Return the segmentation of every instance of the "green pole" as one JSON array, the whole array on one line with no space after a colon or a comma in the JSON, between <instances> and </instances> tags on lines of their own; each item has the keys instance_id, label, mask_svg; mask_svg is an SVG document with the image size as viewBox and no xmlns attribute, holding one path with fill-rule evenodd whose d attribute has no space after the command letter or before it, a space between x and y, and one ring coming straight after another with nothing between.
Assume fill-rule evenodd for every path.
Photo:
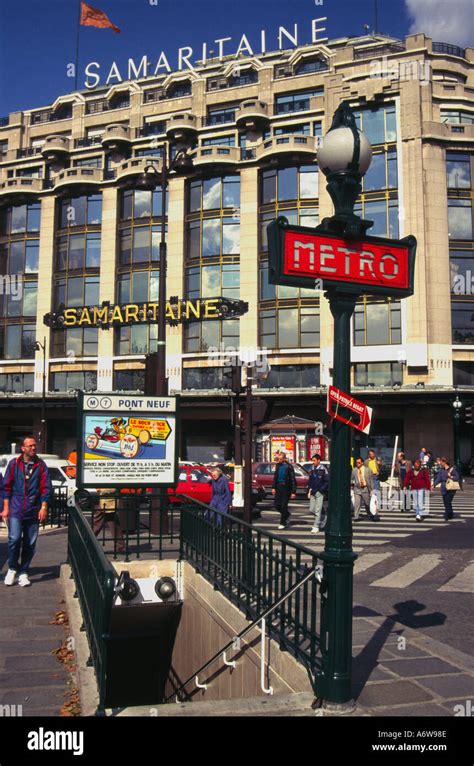
<instances>
[{"instance_id":1,"label":"green pole","mask_svg":"<svg viewBox=\"0 0 474 766\"><path fill-rule=\"evenodd\" d=\"M456 408L454 412L454 463L457 470L461 481L461 471L460 448L460 427L461 415L460 408Z\"/></svg>"},{"instance_id":2,"label":"green pole","mask_svg":"<svg viewBox=\"0 0 474 766\"><path fill-rule=\"evenodd\" d=\"M357 557L352 550L352 530L350 496L350 477L351 435L349 426L334 419L331 430L331 452L328 520L326 525L325 548L321 558L324 563L324 573L321 591L321 642L322 666L317 678L317 694L327 703L352 706L351 684L352 638L353 565ZM346 393L350 393L350 322L355 307L356 297L331 292L327 294L334 321L334 341L333 384Z\"/></svg>"}]
</instances>

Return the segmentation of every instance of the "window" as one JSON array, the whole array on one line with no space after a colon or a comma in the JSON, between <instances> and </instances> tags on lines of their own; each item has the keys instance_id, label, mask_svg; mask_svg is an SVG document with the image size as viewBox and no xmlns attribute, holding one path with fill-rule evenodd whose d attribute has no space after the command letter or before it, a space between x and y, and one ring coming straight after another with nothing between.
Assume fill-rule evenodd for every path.
<instances>
[{"instance_id":1,"label":"window","mask_svg":"<svg viewBox=\"0 0 474 766\"><path fill-rule=\"evenodd\" d=\"M354 364L354 385L363 387L368 385L379 386L391 386L397 384L401 385L403 382L403 373L401 364L397 362L385 362L379 363Z\"/></svg>"},{"instance_id":2,"label":"window","mask_svg":"<svg viewBox=\"0 0 474 766\"><path fill-rule=\"evenodd\" d=\"M298 365L272 365L270 373L266 379L258 385L262 388L291 388L296 389L316 387L320 387L320 366L316 364Z\"/></svg>"},{"instance_id":3,"label":"window","mask_svg":"<svg viewBox=\"0 0 474 766\"><path fill-rule=\"evenodd\" d=\"M116 333L116 353L119 355L141 355L156 352L158 349L158 328L157 324L137 324L133 325L117 328Z\"/></svg>"},{"instance_id":4,"label":"window","mask_svg":"<svg viewBox=\"0 0 474 766\"><path fill-rule=\"evenodd\" d=\"M292 125L276 127L274 130L274 136L283 135L311 135L311 127L310 123L306 123L302 124Z\"/></svg>"},{"instance_id":5,"label":"window","mask_svg":"<svg viewBox=\"0 0 474 766\"><path fill-rule=\"evenodd\" d=\"M471 189L471 155L454 152L447 152L446 160L447 164L447 183L448 189Z\"/></svg>"},{"instance_id":6,"label":"window","mask_svg":"<svg viewBox=\"0 0 474 766\"><path fill-rule=\"evenodd\" d=\"M216 109L209 109L207 121L207 125L216 125L235 122L235 116L236 106L228 106L228 107Z\"/></svg>"},{"instance_id":7,"label":"window","mask_svg":"<svg viewBox=\"0 0 474 766\"><path fill-rule=\"evenodd\" d=\"M453 382L454 386L474 386L474 362L469 362L453 361Z\"/></svg>"},{"instance_id":8,"label":"window","mask_svg":"<svg viewBox=\"0 0 474 766\"><path fill-rule=\"evenodd\" d=\"M450 263L451 285L451 292L456 295L474 295L474 250L450 250Z\"/></svg>"},{"instance_id":9,"label":"window","mask_svg":"<svg viewBox=\"0 0 474 766\"><path fill-rule=\"evenodd\" d=\"M452 301L451 306L452 330L452 342L455 344L474 344L474 301L470 301L462 302Z\"/></svg>"},{"instance_id":10,"label":"window","mask_svg":"<svg viewBox=\"0 0 474 766\"><path fill-rule=\"evenodd\" d=\"M229 87L239 87L247 85L252 84L258 83L258 73L254 70L250 68L239 74L232 75L229 79Z\"/></svg>"},{"instance_id":11,"label":"window","mask_svg":"<svg viewBox=\"0 0 474 766\"><path fill-rule=\"evenodd\" d=\"M227 134L223 136L219 136L215 138L203 138L201 145L204 146L211 146L215 145L228 146L235 146L235 134Z\"/></svg>"},{"instance_id":12,"label":"window","mask_svg":"<svg viewBox=\"0 0 474 766\"><path fill-rule=\"evenodd\" d=\"M170 99L173 98L180 98L188 96L192 94L192 87L190 81L183 81L170 86L166 93L166 98Z\"/></svg>"},{"instance_id":13,"label":"window","mask_svg":"<svg viewBox=\"0 0 474 766\"><path fill-rule=\"evenodd\" d=\"M314 72L324 71L328 69L328 64L325 60L320 58L310 60L306 59L295 67L295 75L306 74Z\"/></svg>"},{"instance_id":14,"label":"window","mask_svg":"<svg viewBox=\"0 0 474 766\"><path fill-rule=\"evenodd\" d=\"M311 98L323 95L325 90L322 88L290 94L283 94L275 97L275 114L283 114L301 111L308 111L311 107Z\"/></svg>"},{"instance_id":15,"label":"window","mask_svg":"<svg viewBox=\"0 0 474 766\"><path fill-rule=\"evenodd\" d=\"M182 386L183 390L197 389L200 390L231 389L231 369L222 367L205 368L191 367L185 367L183 370L183 381Z\"/></svg>"},{"instance_id":16,"label":"window","mask_svg":"<svg viewBox=\"0 0 474 766\"><path fill-rule=\"evenodd\" d=\"M457 240L473 240L473 234L472 203L470 199L454 198L448 198L448 232L450 239Z\"/></svg>"},{"instance_id":17,"label":"window","mask_svg":"<svg viewBox=\"0 0 474 766\"><path fill-rule=\"evenodd\" d=\"M393 142L397 139L396 117L395 104L387 104L374 109L366 109L355 112L356 121L358 126L365 134L371 144L376 145Z\"/></svg>"},{"instance_id":18,"label":"window","mask_svg":"<svg viewBox=\"0 0 474 766\"><path fill-rule=\"evenodd\" d=\"M78 390L93 391L97 390L97 372L93 371L87 371L83 372L79 371L75 371L71 372L56 372L51 374L51 387L53 391L65 391Z\"/></svg>"},{"instance_id":19,"label":"window","mask_svg":"<svg viewBox=\"0 0 474 766\"><path fill-rule=\"evenodd\" d=\"M401 305L399 301L364 299L363 302L356 305L354 315L354 346L374 345L397 344L401 343Z\"/></svg>"},{"instance_id":20,"label":"window","mask_svg":"<svg viewBox=\"0 0 474 766\"><path fill-rule=\"evenodd\" d=\"M100 225L102 216L102 194L91 195L64 199L59 202L59 228L64 229L74 227L92 225Z\"/></svg>"},{"instance_id":21,"label":"window","mask_svg":"<svg viewBox=\"0 0 474 766\"><path fill-rule=\"evenodd\" d=\"M74 167L87 167L102 168L102 159L99 155L95 157L90 157L74 160Z\"/></svg>"},{"instance_id":22,"label":"window","mask_svg":"<svg viewBox=\"0 0 474 766\"><path fill-rule=\"evenodd\" d=\"M262 204L267 204L292 200L315 199L318 197L318 169L316 165L284 168L277 170L266 171L262 173L261 190L261 196Z\"/></svg>"},{"instance_id":23,"label":"window","mask_svg":"<svg viewBox=\"0 0 474 766\"><path fill-rule=\"evenodd\" d=\"M144 391L145 387L145 369L133 369L131 370L116 370L114 374L114 389L117 391Z\"/></svg>"},{"instance_id":24,"label":"window","mask_svg":"<svg viewBox=\"0 0 474 766\"><path fill-rule=\"evenodd\" d=\"M440 111L441 118L441 122L449 124L474 124L474 112L468 112L464 110L458 109L451 110L441 108Z\"/></svg>"},{"instance_id":25,"label":"window","mask_svg":"<svg viewBox=\"0 0 474 766\"><path fill-rule=\"evenodd\" d=\"M0 359L31 359L35 357L36 329L34 324L7 324L0 326Z\"/></svg>"},{"instance_id":26,"label":"window","mask_svg":"<svg viewBox=\"0 0 474 766\"><path fill-rule=\"evenodd\" d=\"M35 233L40 231L40 222L41 204L38 202L27 205L21 205L13 207L4 207L0 209L0 237L4 237L16 234L30 232Z\"/></svg>"},{"instance_id":27,"label":"window","mask_svg":"<svg viewBox=\"0 0 474 766\"><path fill-rule=\"evenodd\" d=\"M320 325L319 306L298 306L285 308L282 307L260 310L260 346L273 349L313 347L318 349L320 341Z\"/></svg>"},{"instance_id":28,"label":"window","mask_svg":"<svg viewBox=\"0 0 474 766\"><path fill-rule=\"evenodd\" d=\"M34 373L0 373L0 392L5 393L21 393L32 392L34 388Z\"/></svg>"}]
</instances>

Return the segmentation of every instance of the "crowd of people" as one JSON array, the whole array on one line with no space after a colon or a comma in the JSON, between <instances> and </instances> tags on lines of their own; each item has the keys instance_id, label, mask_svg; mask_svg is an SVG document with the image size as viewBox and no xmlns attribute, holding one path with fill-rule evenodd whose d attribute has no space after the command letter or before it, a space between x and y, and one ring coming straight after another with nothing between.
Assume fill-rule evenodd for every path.
<instances>
[{"instance_id":1,"label":"crowd of people","mask_svg":"<svg viewBox=\"0 0 474 766\"><path fill-rule=\"evenodd\" d=\"M446 522L453 518L453 499L460 487L460 476L456 467L445 457L434 458L431 452L423 447L418 457L412 462L407 460L404 452L398 452L393 474L399 486L400 512L414 511L417 523L429 514L429 491L440 488L444 507L444 518ZM357 457L351 472L351 495L353 522L359 522L362 507L371 521L376 522L380 520L380 499L381 482L385 482L390 476L390 469L373 449L368 449L368 458ZM288 527L290 515L288 508L290 500L296 496L296 480L295 473L284 452L279 452L276 456L277 465L274 474L272 491L275 509L280 515L279 531ZM310 510L314 517L311 533L316 534L324 529L325 521L323 514L324 498L328 495L330 478L328 470L321 462L321 455L315 454L311 457L313 465L308 478L308 498L310 502Z\"/></svg>"}]
</instances>

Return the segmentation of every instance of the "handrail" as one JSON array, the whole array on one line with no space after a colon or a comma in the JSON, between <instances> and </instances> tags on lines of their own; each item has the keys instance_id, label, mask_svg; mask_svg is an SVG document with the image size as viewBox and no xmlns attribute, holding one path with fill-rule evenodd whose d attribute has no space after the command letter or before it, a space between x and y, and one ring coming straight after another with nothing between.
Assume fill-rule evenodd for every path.
<instances>
[{"instance_id":1,"label":"handrail","mask_svg":"<svg viewBox=\"0 0 474 766\"><path fill-rule=\"evenodd\" d=\"M315 567L299 581L289 588L275 603L271 605L249 625L234 637L209 660L176 689L164 702L165 704L182 691L189 683L195 679L210 666L231 647L237 643L258 624L264 620L284 602L289 598L306 582L317 573L319 567ZM229 664L226 660L225 664Z\"/></svg>"}]
</instances>

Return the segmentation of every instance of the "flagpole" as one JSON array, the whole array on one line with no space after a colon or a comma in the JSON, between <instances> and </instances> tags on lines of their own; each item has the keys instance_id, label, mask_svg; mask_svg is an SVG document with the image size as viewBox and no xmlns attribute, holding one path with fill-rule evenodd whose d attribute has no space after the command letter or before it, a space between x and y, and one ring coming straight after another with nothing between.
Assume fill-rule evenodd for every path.
<instances>
[{"instance_id":1,"label":"flagpole","mask_svg":"<svg viewBox=\"0 0 474 766\"><path fill-rule=\"evenodd\" d=\"M79 62L79 49L80 31L81 9L81 0L78 0L78 17L77 30L76 49L75 72L75 83L74 90L77 91L78 68Z\"/></svg>"}]
</instances>

